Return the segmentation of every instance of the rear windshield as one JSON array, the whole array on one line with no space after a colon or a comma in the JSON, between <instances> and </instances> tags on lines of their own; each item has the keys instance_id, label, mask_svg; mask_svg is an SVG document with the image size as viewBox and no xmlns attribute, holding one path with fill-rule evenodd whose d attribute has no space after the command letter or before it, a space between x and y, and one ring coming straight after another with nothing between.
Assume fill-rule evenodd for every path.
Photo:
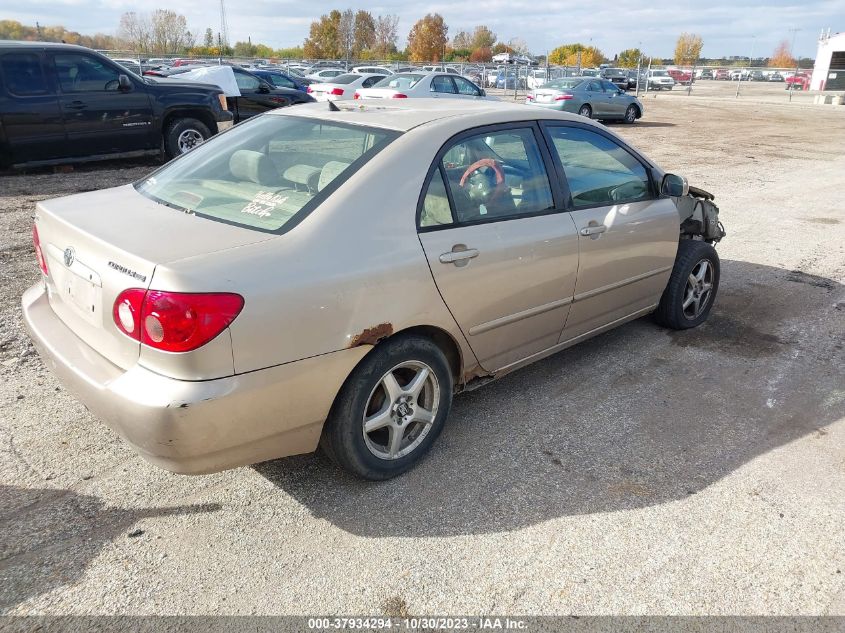
<instances>
[{"instance_id":1,"label":"rear windshield","mask_svg":"<svg viewBox=\"0 0 845 633\"><path fill-rule=\"evenodd\" d=\"M355 74L344 74L333 78L330 83L339 84L348 84L353 82L362 76L361 75Z\"/></svg>"},{"instance_id":2,"label":"rear windshield","mask_svg":"<svg viewBox=\"0 0 845 633\"><path fill-rule=\"evenodd\" d=\"M136 190L160 203L198 216L264 231L281 233L295 225L353 173L398 136L397 132L291 116L262 115L208 141L135 184Z\"/></svg>"},{"instance_id":3,"label":"rear windshield","mask_svg":"<svg viewBox=\"0 0 845 633\"><path fill-rule=\"evenodd\" d=\"M423 74L405 73L400 74L396 74L385 78L373 86L375 88L408 89L416 85L424 76Z\"/></svg>"},{"instance_id":4,"label":"rear windshield","mask_svg":"<svg viewBox=\"0 0 845 633\"><path fill-rule=\"evenodd\" d=\"M583 79L562 79L558 80L552 81L541 86L541 88L560 89L572 89L583 83Z\"/></svg>"}]
</instances>

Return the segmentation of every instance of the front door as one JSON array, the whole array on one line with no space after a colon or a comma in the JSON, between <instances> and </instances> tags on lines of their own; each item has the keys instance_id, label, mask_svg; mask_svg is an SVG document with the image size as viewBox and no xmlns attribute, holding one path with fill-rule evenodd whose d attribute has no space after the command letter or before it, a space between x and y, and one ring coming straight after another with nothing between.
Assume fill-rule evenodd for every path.
<instances>
[{"instance_id":1,"label":"front door","mask_svg":"<svg viewBox=\"0 0 845 633\"><path fill-rule=\"evenodd\" d=\"M54 85L43 72L41 52L24 50L4 54L0 59L0 104L2 108L2 125L11 156L3 161L12 164L61 158L67 150L64 126Z\"/></svg>"},{"instance_id":2,"label":"front door","mask_svg":"<svg viewBox=\"0 0 845 633\"><path fill-rule=\"evenodd\" d=\"M432 169L419 213L419 235L437 287L483 368L492 372L556 345L566 319L575 286L578 263L578 236L571 216L562 211L562 196L551 185L547 169L549 157L539 138L539 129L527 123L470 132L453 141L441 153Z\"/></svg>"},{"instance_id":3,"label":"front door","mask_svg":"<svg viewBox=\"0 0 845 633\"><path fill-rule=\"evenodd\" d=\"M579 270L573 303L561 341L574 339L656 305L666 285L673 266L679 240L679 216L673 200L658 196L645 165L633 154L612 138L594 129L572 124L549 124L545 127L555 158L566 179L571 196L572 216L579 235Z\"/></svg>"},{"instance_id":4,"label":"front door","mask_svg":"<svg viewBox=\"0 0 845 633\"><path fill-rule=\"evenodd\" d=\"M63 115L71 156L83 156L152 149L158 146L159 139L153 132L151 104L143 82L115 64L96 56L82 52L58 52L50 54L60 90L59 100ZM130 87L126 90L121 90L118 77L122 74L130 78Z\"/></svg>"}]
</instances>

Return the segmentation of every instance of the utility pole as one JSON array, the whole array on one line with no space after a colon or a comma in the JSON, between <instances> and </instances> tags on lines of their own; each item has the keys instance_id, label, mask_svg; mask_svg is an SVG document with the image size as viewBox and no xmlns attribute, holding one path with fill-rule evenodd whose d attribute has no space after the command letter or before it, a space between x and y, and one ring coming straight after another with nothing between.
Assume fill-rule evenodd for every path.
<instances>
[{"instance_id":1,"label":"utility pole","mask_svg":"<svg viewBox=\"0 0 845 633\"><path fill-rule=\"evenodd\" d=\"M751 54L749 58L749 67L748 72L750 75L750 68L753 64L753 58L754 50L756 43L756 35L752 35L752 43ZM742 79L742 73L740 70L740 75L738 79L737 87L736 91L735 98L739 98L740 86Z\"/></svg>"},{"instance_id":2,"label":"utility pole","mask_svg":"<svg viewBox=\"0 0 845 633\"><path fill-rule=\"evenodd\" d=\"M792 35L792 39L790 49L790 55L792 55L795 60L796 67L795 68L795 73L794 77L797 77L799 70L799 58L794 54L795 39L797 32L801 30L800 28L790 28L789 31ZM790 104L792 99L792 94L794 90L794 82L793 82L789 91L788 89L789 97Z\"/></svg>"}]
</instances>

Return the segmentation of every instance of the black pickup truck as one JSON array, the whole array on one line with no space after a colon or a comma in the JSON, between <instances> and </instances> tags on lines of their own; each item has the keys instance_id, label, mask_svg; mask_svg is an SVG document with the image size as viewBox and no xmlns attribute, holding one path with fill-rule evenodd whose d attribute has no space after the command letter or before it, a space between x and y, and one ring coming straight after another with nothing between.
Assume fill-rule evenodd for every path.
<instances>
[{"instance_id":1,"label":"black pickup truck","mask_svg":"<svg viewBox=\"0 0 845 633\"><path fill-rule=\"evenodd\" d=\"M226 107L226 99L220 87L194 82L159 82L137 76L104 56L84 47L54 43L0 41L0 166L5 167L33 164L52 164L163 152L169 158L179 155L216 133L232 126L234 116Z\"/></svg>"}]
</instances>

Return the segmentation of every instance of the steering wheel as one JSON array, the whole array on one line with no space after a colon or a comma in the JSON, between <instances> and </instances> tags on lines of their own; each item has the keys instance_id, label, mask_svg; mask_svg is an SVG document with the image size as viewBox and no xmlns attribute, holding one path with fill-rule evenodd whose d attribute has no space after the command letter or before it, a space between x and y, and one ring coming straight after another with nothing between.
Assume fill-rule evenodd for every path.
<instances>
[{"instance_id":1,"label":"steering wheel","mask_svg":"<svg viewBox=\"0 0 845 633\"><path fill-rule=\"evenodd\" d=\"M504 172L501 165L493 159L485 158L477 161L467 168L460 179L460 186L467 190L468 197L474 202L487 205L500 196L506 188ZM492 169L493 174L482 173L482 169Z\"/></svg>"}]
</instances>

